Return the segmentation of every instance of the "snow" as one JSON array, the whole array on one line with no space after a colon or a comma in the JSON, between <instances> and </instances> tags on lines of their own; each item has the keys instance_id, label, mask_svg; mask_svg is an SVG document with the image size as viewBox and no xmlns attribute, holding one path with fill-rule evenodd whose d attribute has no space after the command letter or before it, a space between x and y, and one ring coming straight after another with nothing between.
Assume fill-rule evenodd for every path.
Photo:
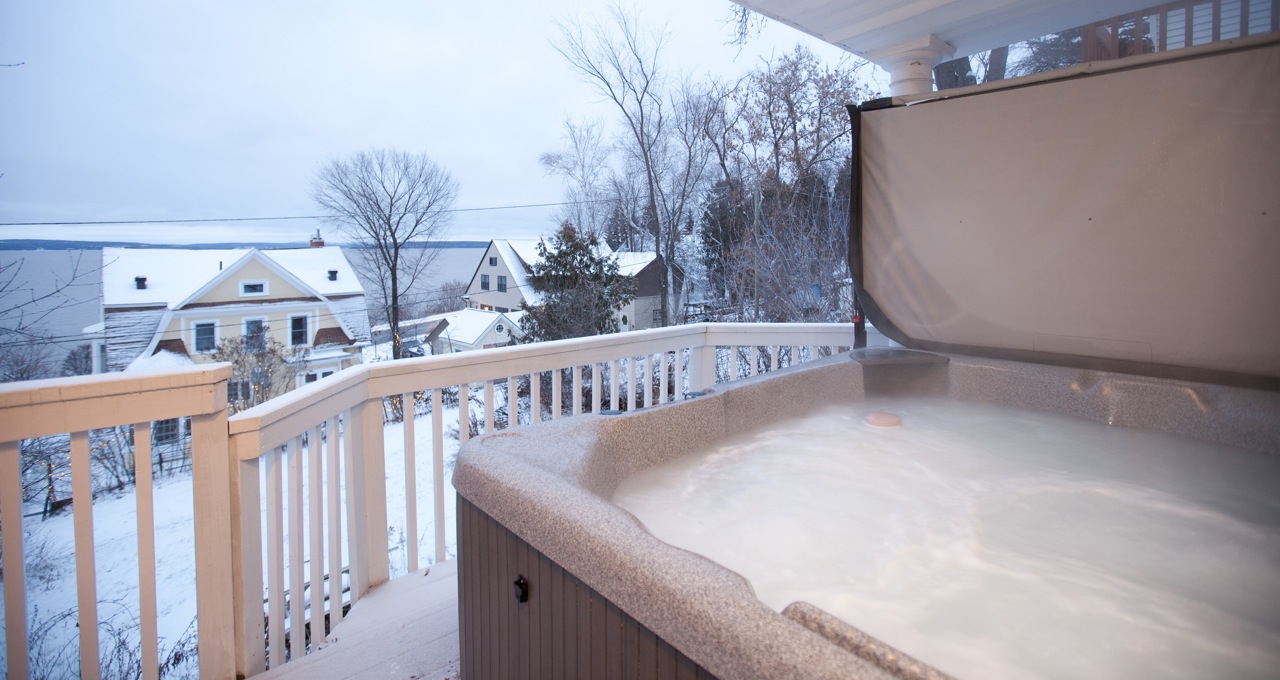
<instances>
[{"instance_id":1,"label":"snow","mask_svg":"<svg viewBox=\"0 0 1280 680\"><path fill-rule=\"evenodd\" d=\"M143 306L162 305L175 308L217 277L229 273L249 258L258 257L286 271L320 295L363 295L363 289L341 248L335 245L321 248L284 249L259 251L255 249L194 249L104 248L102 278L103 304L109 306ZM146 277L146 289L138 290L134 277ZM338 271L337 281L328 281L328 270Z\"/></svg>"},{"instance_id":2,"label":"snow","mask_svg":"<svg viewBox=\"0 0 1280 680\"><path fill-rule=\"evenodd\" d=\"M657 258L657 252L648 251L646 252L618 252L613 255L619 266L619 274L625 276L635 276Z\"/></svg>"},{"instance_id":3,"label":"snow","mask_svg":"<svg viewBox=\"0 0 1280 680\"><path fill-rule=\"evenodd\" d=\"M448 325L442 335L448 336L454 344L476 345L488 331L497 323L505 321L508 325L513 325L510 319L502 313L470 308L438 316L448 321ZM438 317L428 317L430 321Z\"/></svg>"},{"instance_id":4,"label":"snow","mask_svg":"<svg viewBox=\"0 0 1280 680\"><path fill-rule=\"evenodd\" d=\"M192 479L188 471L156 479L154 490L158 624L162 655L191 627L196 615ZM93 502L96 579L100 626L129 627L132 644L137 645L138 591L136 494L132 490L99 497ZM74 561L73 513L65 511L45 521L39 520L40 502L24 504L24 514L36 516L23 520L26 561L28 629L76 607L77 594ZM384 430L390 571L393 578L407 573L405 467L403 423L391 423ZM433 431L430 413L415 417L416 456L414 470L417 488L417 533L420 567L434 562ZM444 408L445 514L448 558L456 555L455 496L452 486L452 466L460 443L447 432L459 422L459 408ZM45 648L70 649L70 659L75 659L77 635L74 616L51 629ZM5 666L5 650L0 645L0 669ZM105 649L109 636L103 632L101 643ZM286 522L284 541L287 553L288 527ZM0 606L0 626L5 620ZM309 534L304 526L304 544Z\"/></svg>"},{"instance_id":5,"label":"snow","mask_svg":"<svg viewBox=\"0 0 1280 680\"><path fill-rule=\"evenodd\" d=\"M168 369L185 367L195 365L188 356L171 352L166 350L162 350L150 356L140 356L132 361L126 370Z\"/></svg>"},{"instance_id":6,"label":"snow","mask_svg":"<svg viewBox=\"0 0 1280 680\"><path fill-rule=\"evenodd\" d=\"M511 285L515 287L532 307L542 305L541 295L533 289L528 278L528 265L537 262L536 240L531 241L513 240L494 240L494 245L511 272L512 280ZM533 244L531 253L529 244ZM523 257L528 255L529 259Z\"/></svg>"}]
</instances>

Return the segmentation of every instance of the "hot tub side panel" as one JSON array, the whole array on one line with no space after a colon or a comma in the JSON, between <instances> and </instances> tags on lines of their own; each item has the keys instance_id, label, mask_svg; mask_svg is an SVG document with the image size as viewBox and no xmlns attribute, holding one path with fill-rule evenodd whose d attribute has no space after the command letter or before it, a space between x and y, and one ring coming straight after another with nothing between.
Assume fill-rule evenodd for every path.
<instances>
[{"instance_id":1,"label":"hot tub side panel","mask_svg":"<svg viewBox=\"0 0 1280 680\"><path fill-rule=\"evenodd\" d=\"M552 680L612 678L710 680L712 675L607 599L494 520L460 495L457 506L459 553L459 590L461 677L467 680L513 677ZM518 577L525 578L527 601L519 602Z\"/></svg>"}]
</instances>

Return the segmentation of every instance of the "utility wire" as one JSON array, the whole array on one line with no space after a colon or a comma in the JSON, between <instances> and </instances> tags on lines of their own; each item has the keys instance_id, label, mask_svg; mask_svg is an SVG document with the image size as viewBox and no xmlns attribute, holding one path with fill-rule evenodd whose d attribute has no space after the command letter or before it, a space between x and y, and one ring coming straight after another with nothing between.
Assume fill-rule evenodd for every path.
<instances>
[{"instance_id":1,"label":"utility wire","mask_svg":"<svg viewBox=\"0 0 1280 680\"><path fill-rule=\"evenodd\" d=\"M295 216L242 217L179 219L123 220L28 222L0 222L0 227L19 226L82 226L115 225L170 224L188 224L211 223L304 220L329 219L333 215L303 215ZM455 208L437 211L443 213L458 213L565 206L612 202L614 198L593 200L465 208Z\"/></svg>"}]
</instances>

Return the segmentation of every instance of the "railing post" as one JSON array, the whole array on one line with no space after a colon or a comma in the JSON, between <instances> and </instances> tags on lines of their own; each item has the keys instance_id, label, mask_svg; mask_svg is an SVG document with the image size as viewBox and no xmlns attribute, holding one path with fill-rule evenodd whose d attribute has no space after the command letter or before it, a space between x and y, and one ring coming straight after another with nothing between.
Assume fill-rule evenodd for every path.
<instances>
[{"instance_id":1,"label":"railing post","mask_svg":"<svg viewBox=\"0 0 1280 680\"><path fill-rule=\"evenodd\" d=\"M235 615L234 626L237 677L248 677L265 671L262 558L261 502L259 458L255 449L250 456L241 456L239 448L247 445L244 437L232 442L231 482L230 489L234 497L231 509L233 583Z\"/></svg>"},{"instance_id":2,"label":"railing post","mask_svg":"<svg viewBox=\"0 0 1280 680\"><path fill-rule=\"evenodd\" d=\"M361 585L365 588L378 585L389 580L388 529L386 503L386 482L383 433L383 413L381 399L376 397L368 399L352 408L353 429L355 449L358 457L357 468L364 478L357 483L362 484L363 496L362 518L367 548L367 568L363 576L366 582Z\"/></svg>"},{"instance_id":3,"label":"railing post","mask_svg":"<svg viewBox=\"0 0 1280 680\"><path fill-rule=\"evenodd\" d=\"M25 571L23 555L20 442L0 442L0 516L6 529L0 539L3 546L5 579L4 583L6 651L8 678L24 678L28 676L27 619L25 604Z\"/></svg>"},{"instance_id":4,"label":"railing post","mask_svg":"<svg viewBox=\"0 0 1280 680\"><path fill-rule=\"evenodd\" d=\"M192 461L194 508L195 550L199 668L200 678L219 679L234 677L236 669L234 627L235 608L233 591L231 480L225 389L214 388L215 412L192 416L193 453Z\"/></svg>"},{"instance_id":5,"label":"railing post","mask_svg":"<svg viewBox=\"0 0 1280 680\"><path fill-rule=\"evenodd\" d=\"M715 384L716 346L703 344L699 346L690 347L689 388L689 392L698 392L706 390Z\"/></svg>"}]
</instances>

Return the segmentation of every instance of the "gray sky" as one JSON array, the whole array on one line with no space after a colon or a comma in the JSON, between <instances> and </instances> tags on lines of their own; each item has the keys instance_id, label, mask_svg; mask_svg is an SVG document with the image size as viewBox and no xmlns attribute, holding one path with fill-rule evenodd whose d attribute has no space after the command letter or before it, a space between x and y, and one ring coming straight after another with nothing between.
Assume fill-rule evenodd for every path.
<instances>
[{"instance_id":1,"label":"gray sky","mask_svg":"<svg viewBox=\"0 0 1280 680\"><path fill-rule=\"evenodd\" d=\"M0 71L0 221L162 220L192 218L312 215L318 212L308 195L313 174L326 160L377 146L424 152L449 169L460 184L459 209L554 202L562 198L562 186L539 167L538 154L560 148L564 120L609 117L613 114L550 47L556 21L604 11L604 2L569 0L479 2L397 1L360 2L75 2L8 0L0 5L0 64L26 63ZM666 22L670 43L666 67L674 74L735 76L754 66L762 55L784 52L801 40L833 63L844 53L782 25L771 25L743 51L729 45L728 0L651 0L643 4L642 20L656 27ZM189 243L231 240L300 241L317 225L308 221L219 225L0 227L0 238L55 238ZM449 238L472 240L536 235L550 230L550 208L456 213Z\"/></svg>"}]
</instances>

